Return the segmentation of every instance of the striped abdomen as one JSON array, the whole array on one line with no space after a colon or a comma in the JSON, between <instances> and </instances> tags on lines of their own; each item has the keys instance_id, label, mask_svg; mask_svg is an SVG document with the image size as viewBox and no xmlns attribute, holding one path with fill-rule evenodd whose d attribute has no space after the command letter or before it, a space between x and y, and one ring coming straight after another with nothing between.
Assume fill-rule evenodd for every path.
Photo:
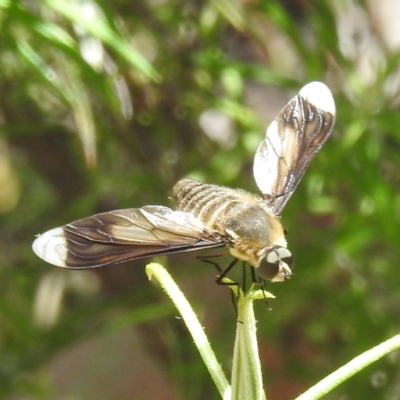
<instances>
[{"instance_id":1,"label":"striped abdomen","mask_svg":"<svg viewBox=\"0 0 400 400\"><path fill-rule=\"evenodd\" d=\"M276 245L286 246L283 230L279 220L272 212L264 200L258 196L239 189L232 189L215 185L205 184L187 178L179 181L175 186L173 190L179 209L192 214L202 221L207 229L218 231L220 234L228 236L232 239L232 246L236 251L234 255L241 259L247 259L246 253L253 253L252 260L258 251Z\"/></svg>"},{"instance_id":2,"label":"striped abdomen","mask_svg":"<svg viewBox=\"0 0 400 400\"><path fill-rule=\"evenodd\" d=\"M239 189L237 190L216 185L202 183L191 179L186 178L179 181L172 190L178 203L178 208L183 211L191 213L203 222L208 229L216 229L215 224L219 221L234 208L239 204L248 203L258 203L262 198Z\"/></svg>"}]
</instances>

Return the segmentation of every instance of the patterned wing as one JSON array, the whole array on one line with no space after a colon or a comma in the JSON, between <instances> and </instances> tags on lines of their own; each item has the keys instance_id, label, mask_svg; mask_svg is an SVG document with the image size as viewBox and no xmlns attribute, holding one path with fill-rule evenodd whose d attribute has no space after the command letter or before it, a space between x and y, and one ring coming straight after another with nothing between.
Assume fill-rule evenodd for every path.
<instances>
[{"instance_id":1,"label":"patterned wing","mask_svg":"<svg viewBox=\"0 0 400 400\"><path fill-rule=\"evenodd\" d=\"M320 149L331 133L335 120L335 104L329 88L321 82L312 82L303 87L299 93L285 106L267 130L265 139L260 143L255 156L254 165L254 174L257 185L276 214L279 215L300 181L313 157Z\"/></svg>"},{"instance_id":2,"label":"patterned wing","mask_svg":"<svg viewBox=\"0 0 400 400\"><path fill-rule=\"evenodd\" d=\"M50 230L39 236L34 242L32 247L37 256L54 265L62 267L79 269L92 268L125 261L154 255L197 250L204 248L220 247L228 243L228 239L215 232L207 231L202 222L190 214L182 211L174 211L164 206L146 206L141 208L118 210L99 214L73 222L67 225Z\"/></svg>"}]
</instances>

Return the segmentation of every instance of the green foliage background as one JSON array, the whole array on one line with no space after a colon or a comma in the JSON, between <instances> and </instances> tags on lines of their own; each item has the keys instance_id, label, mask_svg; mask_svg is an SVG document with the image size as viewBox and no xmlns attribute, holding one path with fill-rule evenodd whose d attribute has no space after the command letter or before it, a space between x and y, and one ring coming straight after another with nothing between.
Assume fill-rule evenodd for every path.
<instances>
[{"instance_id":1,"label":"green foliage background","mask_svg":"<svg viewBox=\"0 0 400 400\"><path fill-rule=\"evenodd\" d=\"M0 122L0 397L8 399L78 399L217 398L217 393L184 328L165 296L145 278L143 260L93 271L64 271L41 262L30 250L35 234L97 212L149 204L169 204L170 189L179 178L189 175L208 182L256 191L252 176L252 158L267 124L298 89L311 80L322 80L330 86L337 104L337 121L333 135L315 159L281 217L288 232L289 247L297 260L292 281L267 286L278 298L257 308L260 347L268 399L290 399L356 355L400 331L400 277L400 206L399 57L398 46L389 42L373 2L331 1L219 0L86 1L54 0L28 1L0 0ZM205 326L225 371L229 372L236 318L226 289L214 285L215 271L188 254L162 259L189 297ZM399 398L400 361L397 353L364 371L331 395L331 399ZM222 120L221 136L207 136L199 123L206 117L213 127Z\"/></svg>"}]
</instances>

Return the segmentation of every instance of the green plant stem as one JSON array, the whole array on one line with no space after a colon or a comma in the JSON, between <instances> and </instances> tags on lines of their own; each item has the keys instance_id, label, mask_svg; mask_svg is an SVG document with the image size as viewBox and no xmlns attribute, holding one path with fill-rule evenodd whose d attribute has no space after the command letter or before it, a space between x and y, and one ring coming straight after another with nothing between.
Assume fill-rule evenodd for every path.
<instances>
[{"instance_id":1,"label":"green plant stem","mask_svg":"<svg viewBox=\"0 0 400 400\"><path fill-rule=\"evenodd\" d=\"M241 290L238 299L238 317L233 359L232 376L232 400L265 400L266 398L263 386L261 366L259 356L256 332L256 323L253 306L253 300L273 296L266 292L260 297L261 291L251 291L245 295Z\"/></svg>"},{"instance_id":2,"label":"green plant stem","mask_svg":"<svg viewBox=\"0 0 400 400\"><path fill-rule=\"evenodd\" d=\"M207 368L219 392L224 400L231 400L231 389L227 380L206 336L203 328L186 298L167 271L159 264L152 263L146 266L146 272L150 280L154 276L171 299L181 315Z\"/></svg>"},{"instance_id":3,"label":"green plant stem","mask_svg":"<svg viewBox=\"0 0 400 400\"><path fill-rule=\"evenodd\" d=\"M297 398L296 400L315 400L320 398L332 390L340 384L354 375L358 372L392 351L400 347L400 335L397 335L392 338L380 344L356 357L352 360L319 382Z\"/></svg>"}]
</instances>

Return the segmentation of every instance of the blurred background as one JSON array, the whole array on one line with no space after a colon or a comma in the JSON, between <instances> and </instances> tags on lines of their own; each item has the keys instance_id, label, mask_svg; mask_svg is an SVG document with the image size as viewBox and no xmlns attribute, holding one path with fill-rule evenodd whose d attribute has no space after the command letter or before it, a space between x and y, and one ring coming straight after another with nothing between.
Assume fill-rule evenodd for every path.
<instances>
[{"instance_id":1,"label":"blurred background","mask_svg":"<svg viewBox=\"0 0 400 400\"><path fill-rule=\"evenodd\" d=\"M398 27L400 4L394 0L371 1L177 0L96 1L92 0L0 0L0 288L0 397L6 399L213 399L220 398L183 324L167 297L155 283L148 281L143 270L149 259L87 271L67 271L52 266L34 256L30 246L37 233L95 213L150 204L171 205L171 187L183 176L257 192L252 173L253 156L268 124L300 87L313 80L322 80L332 89L337 107L337 121L333 134L313 162L282 215L289 246L296 259L292 280L267 286L277 299L256 305L260 351L267 395L270 400L290 400L353 357L397 333L400 328L400 174L400 31ZM194 307L228 376L230 367L236 323L228 289L215 284L216 270L190 254L158 258L169 270ZM331 394L329 399L400 399L400 353L394 353L360 373Z\"/></svg>"}]
</instances>

